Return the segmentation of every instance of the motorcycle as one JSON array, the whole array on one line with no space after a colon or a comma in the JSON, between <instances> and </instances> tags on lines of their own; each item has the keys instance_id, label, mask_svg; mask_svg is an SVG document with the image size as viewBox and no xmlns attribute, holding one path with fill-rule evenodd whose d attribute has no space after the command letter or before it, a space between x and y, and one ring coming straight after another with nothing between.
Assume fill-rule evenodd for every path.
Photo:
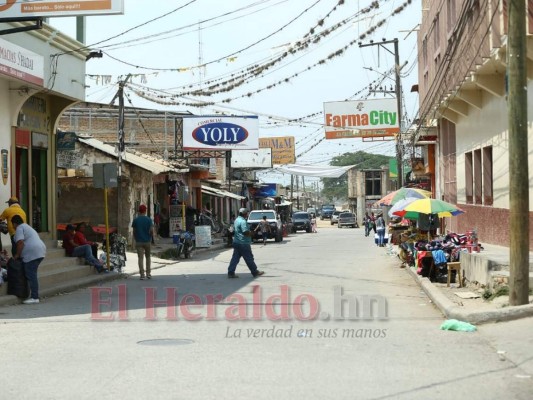
<instances>
[{"instance_id":1,"label":"motorcycle","mask_svg":"<svg viewBox=\"0 0 533 400\"><path fill-rule=\"evenodd\" d=\"M179 235L177 246L177 258L180 258L182 253L186 260L187 259L192 257L195 246L195 235L188 231L182 231Z\"/></svg>"}]
</instances>

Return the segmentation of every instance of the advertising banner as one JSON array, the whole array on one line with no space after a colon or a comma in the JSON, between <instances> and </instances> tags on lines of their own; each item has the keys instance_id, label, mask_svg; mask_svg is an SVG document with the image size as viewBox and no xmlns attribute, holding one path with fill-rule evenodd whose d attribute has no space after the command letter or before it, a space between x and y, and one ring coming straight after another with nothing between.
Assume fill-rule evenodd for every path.
<instances>
[{"instance_id":1,"label":"advertising banner","mask_svg":"<svg viewBox=\"0 0 533 400\"><path fill-rule=\"evenodd\" d=\"M257 116L243 117L198 116L183 118L183 150L203 150L207 149L214 150L255 150L259 148L258 138L259 136L259 125Z\"/></svg>"},{"instance_id":2,"label":"advertising banner","mask_svg":"<svg viewBox=\"0 0 533 400\"><path fill-rule=\"evenodd\" d=\"M284 136L286 137L281 137L259 138L259 148L268 148L272 149L272 164L281 165L286 164L290 164L295 163L295 138L292 136Z\"/></svg>"},{"instance_id":3,"label":"advertising banner","mask_svg":"<svg viewBox=\"0 0 533 400\"><path fill-rule=\"evenodd\" d=\"M272 150L269 148L261 148L256 150L236 150L232 151L231 156L231 168L272 168Z\"/></svg>"},{"instance_id":4,"label":"advertising banner","mask_svg":"<svg viewBox=\"0 0 533 400\"><path fill-rule=\"evenodd\" d=\"M51 1L47 0L7 0L0 5L0 19L6 18L43 17L56 17L79 16L114 14L124 14L124 0L55 0Z\"/></svg>"},{"instance_id":5,"label":"advertising banner","mask_svg":"<svg viewBox=\"0 0 533 400\"><path fill-rule=\"evenodd\" d=\"M0 75L4 75L19 79L25 82L31 83L36 85L43 86L44 78L44 61L43 56L39 55L14 44L3 39L0 39ZM2 17L2 13L0 11L0 18Z\"/></svg>"},{"instance_id":6,"label":"advertising banner","mask_svg":"<svg viewBox=\"0 0 533 400\"><path fill-rule=\"evenodd\" d=\"M379 99L375 100L364 100L352 101L330 102L324 103L325 127L325 139L364 138L383 137L394 136L400 131L397 104L396 99Z\"/></svg>"}]
</instances>

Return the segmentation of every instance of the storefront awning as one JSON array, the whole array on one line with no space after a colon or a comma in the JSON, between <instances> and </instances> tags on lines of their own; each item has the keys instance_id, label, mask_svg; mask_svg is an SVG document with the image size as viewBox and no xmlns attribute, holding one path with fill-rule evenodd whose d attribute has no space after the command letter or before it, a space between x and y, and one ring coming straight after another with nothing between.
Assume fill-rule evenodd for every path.
<instances>
[{"instance_id":1,"label":"storefront awning","mask_svg":"<svg viewBox=\"0 0 533 400\"><path fill-rule=\"evenodd\" d=\"M228 197L237 200L243 200L246 198L244 197L236 194L220 189L219 189L204 185L201 185L201 191L205 193L213 196L222 197Z\"/></svg>"}]
</instances>

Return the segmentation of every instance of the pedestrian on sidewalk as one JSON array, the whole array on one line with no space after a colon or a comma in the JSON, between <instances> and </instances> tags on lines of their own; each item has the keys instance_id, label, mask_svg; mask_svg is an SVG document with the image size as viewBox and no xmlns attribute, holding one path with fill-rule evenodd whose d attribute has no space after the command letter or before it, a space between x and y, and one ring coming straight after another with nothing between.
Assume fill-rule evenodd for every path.
<instances>
[{"instance_id":1,"label":"pedestrian on sidewalk","mask_svg":"<svg viewBox=\"0 0 533 400\"><path fill-rule=\"evenodd\" d=\"M30 286L30 297L22 302L25 304L35 304L39 303L39 287L37 274L37 270L40 264L46 255L46 246L34 229L24 222L20 215L15 215L10 219L15 229L14 239L16 244L16 250L14 256L15 259L21 259L25 274Z\"/></svg>"},{"instance_id":2,"label":"pedestrian on sidewalk","mask_svg":"<svg viewBox=\"0 0 533 400\"><path fill-rule=\"evenodd\" d=\"M151 244L153 236L153 221L146 215L147 207L143 204L141 204L138 210L139 214L132 222L133 233L138 257L138 264L140 276L140 280L144 280L146 278L151 279ZM144 262L144 258L146 258L146 274L145 276Z\"/></svg>"},{"instance_id":3,"label":"pedestrian on sidewalk","mask_svg":"<svg viewBox=\"0 0 533 400\"><path fill-rule=\"evenodd\" d=\"M0 221L5 220L7 221L7 226L11 241L12 247L12 255L14 255L16 250L16 244L14 238L15 233L15 229L12 224L12 219L15 215L19 215L22 219L23 223L26 223L27 219L26 214L20 205L17 197L13 196L7 201L9 207L5 208L0 216Z\"/></svg>"},{"instance_id":4,"label":"pedestrian on sidewalk","mask_svg":"<svg viewBox=\"0 0 533 400\"><path fill-rule=\"evenodd\" d=\"M246 263L253 277L257 277L263 275L265 271L260 271L255 263L253 254L251 249L252 233L246 219L249 212L246 208L242 208L239 210L239 214L234 223L233 254L228 269L228 278L239 278L235 273L236 268L241 258L242 257Z\"/></svg>"}]
</instances>

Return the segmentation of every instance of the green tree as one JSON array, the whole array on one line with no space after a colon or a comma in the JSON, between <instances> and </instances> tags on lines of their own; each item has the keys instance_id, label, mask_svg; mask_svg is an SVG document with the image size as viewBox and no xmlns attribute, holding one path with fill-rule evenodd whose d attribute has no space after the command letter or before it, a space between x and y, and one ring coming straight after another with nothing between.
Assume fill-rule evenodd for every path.
<instances>
[{"instance_id":1,"label":"green tree","mask_svg":"<svg viewBox=\"0 0 533 400\"><path fill-rule=\"evenodd\" d=\"M371 169L380 169L384 166L388 168L389 160L395 158L390 156L372 154L361 151L353 153L347 153L334 157L329 164L332 166L342 166L355 165L358 170ZM347 172L338 178L323 178L321 179L323 187L322 194L328 201L341 200L346 200L348 197L348 191Z\"/></svg>"}]
</instances>

